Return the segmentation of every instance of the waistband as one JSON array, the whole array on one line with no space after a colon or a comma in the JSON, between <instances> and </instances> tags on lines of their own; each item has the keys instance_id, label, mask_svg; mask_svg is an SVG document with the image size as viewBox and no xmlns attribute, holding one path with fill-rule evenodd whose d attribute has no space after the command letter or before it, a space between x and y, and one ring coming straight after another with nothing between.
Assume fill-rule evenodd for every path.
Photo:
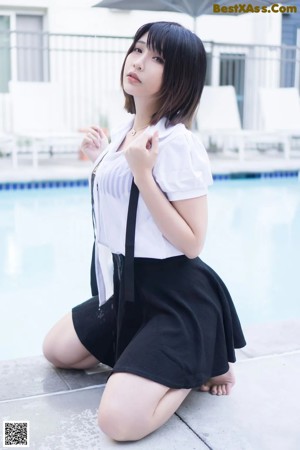
<instances>
[{"instance_id":1,"label":"waistband","mask_svg":"<svg viewBox=\"0 0 300 450\"><path fill-rule=\"evenodd\" d=\"M157 266L166 265L170 264L170 265L185 261L190 260L186 255L179 255L175 256L161 259L157 258L139 257L134 257L134 265L142 265ZM113 253L113 260L119 264L124 264L125 258L126 257L122 254L117 254Z\"/></svg>"}]
</instances>

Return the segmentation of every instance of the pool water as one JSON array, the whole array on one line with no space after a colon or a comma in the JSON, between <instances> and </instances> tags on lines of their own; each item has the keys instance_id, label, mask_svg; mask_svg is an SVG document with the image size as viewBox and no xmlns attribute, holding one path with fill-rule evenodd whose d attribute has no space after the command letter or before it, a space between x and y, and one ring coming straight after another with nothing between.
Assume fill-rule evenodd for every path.
<instances>
[{"instance_id":1,"label":"pool water","mask_svg":"<svg viewBox=\"0 0 300 450\"><path fill-rule=\"evenodd\" d=\"M209 223L207 240L202 256L222 277L226 283L232 295L242 323L246 325L286 320L293 318L300 318L300 294L298 285L299 271L300 241L300 182L296 179L266 180L239 180L228 182L215 183L209 198Z\"/></svg>"},{"instance_id":2,"label":"pool water","mask_svg":"<svg viewBox=\"0 0 300 450\"><path fill-rule=\"evenodd\" d=\"M90 297L89 270L93 237L89 191L87 187L73 188L0 191L0 360L41 354L42 340L48 329L73 306ZM201 258L215 269L224 280L231 293L243 326L291 319L300 316L300 297L298 284L300 241L300 182L295 178L278 179L235 180L217 181L210 190L209 201L209 224L206 242Z\"/></svg>"}]
</instances>

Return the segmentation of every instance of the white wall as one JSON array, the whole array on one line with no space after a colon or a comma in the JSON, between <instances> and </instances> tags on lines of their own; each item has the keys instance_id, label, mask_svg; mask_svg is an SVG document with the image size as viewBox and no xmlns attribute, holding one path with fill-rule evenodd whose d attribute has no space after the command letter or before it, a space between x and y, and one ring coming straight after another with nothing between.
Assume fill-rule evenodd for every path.
<instances>
[{"instance_id":1,"label":"white wall","mask_svg":"<svg viewBox=\"0 0 300 450\"><path fill-rule=\"evenodd\" d=\"M48 21L49 31L54 32L81 34L96 34L132 36L138 27L147 22L161 20L176 21L193 30L193 19L186 15L177 13L140 11L128 12L117 12L102 8L90 7L98 2L94 0L7 0L0 2L0 14L2 9L21 9L34 8L48 11ZM281 40L281 14L272 13L268 14L247 13L235 16L229 15L218 15L214 14L201 16L197 19L197 32L202 39L217 42L244 44L268 44L279 45Z\"/></svg>"},{"instance_id":2,"label":"white wall","mask_svg":"<svg viewBox=\"0 0 300 450\"><path fill-rule=\"evenodd\" d=\"M138 27L147 22L162 20L179 22L188 28L193 29L194 25L194 20L190 17L184 14L166 12L136 11L128 12L112 11L102 8L90 8L85 5L77 7L73 5L63 6L64 1L60 6L53 6L49 8L49 26L52 32L60 32L79 33L132 36ZM265 44L280 45L281 39L281 14L270 13L272 14L245 14L234 16L220 16L208 15L200 16L197 20L196 27L197 33L202 40L226 43L249 44Z\"/></svg>"}]
</instances>

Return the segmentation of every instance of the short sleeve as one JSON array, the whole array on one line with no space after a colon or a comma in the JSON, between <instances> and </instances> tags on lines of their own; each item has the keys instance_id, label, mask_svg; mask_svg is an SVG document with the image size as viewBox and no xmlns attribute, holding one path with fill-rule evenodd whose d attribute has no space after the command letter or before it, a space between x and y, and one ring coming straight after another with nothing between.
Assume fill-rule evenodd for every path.
<instances>
[{"instance_id":1,"label":"short sleeve","mask_svg":"<svg viewBox=\"0 0 300 450\"><path fill-rule=\"evenodd\" d=\"M208 186L213 183L208 155L203 145L194 134L187 130L186 130L168 140L167 142L163 142L159 149L159 153L157 161L153 171L154 178L162 190L167 196L170 201L180 200L202 196L207 194Z\"/></svg>"}]
</instances>

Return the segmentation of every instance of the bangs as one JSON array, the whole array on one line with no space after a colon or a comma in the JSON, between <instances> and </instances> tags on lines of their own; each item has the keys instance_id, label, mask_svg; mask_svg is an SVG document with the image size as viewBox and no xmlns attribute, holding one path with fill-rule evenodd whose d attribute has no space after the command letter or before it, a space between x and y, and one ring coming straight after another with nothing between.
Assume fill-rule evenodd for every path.
<instances>
[{"instance_id":1,"label":"bangs","mask_svg":"<svg viewBox=\"0 0 300 450\"><path fill-rule=\"evenodd\" d=\"M149 30L147 40L147 47L151 50L158 53L160 55L165 59L166 59L166 55L168 54L168 36L171 28L167 27L157 26L157 24L153 24Z\"/></svg>"},{"instance_id":2,"label":"bangs","mask_svg":"<svg viewBox=\"0 0 300 450\"><path fill-rule=\"evenodd\" d=\"M166 59L172 57L173 50L178 44L178 39L180 39L180 34L179 29L183 32L184 28L180 24L173 22L156 22L152 23L149 23L139 28L134 38L134 41L129 49L128 54L132 52L136 43L144 34L148 33L147 40L147 48L153 51L158 53L166 62Z\"/></svg>"}]
</instances>

